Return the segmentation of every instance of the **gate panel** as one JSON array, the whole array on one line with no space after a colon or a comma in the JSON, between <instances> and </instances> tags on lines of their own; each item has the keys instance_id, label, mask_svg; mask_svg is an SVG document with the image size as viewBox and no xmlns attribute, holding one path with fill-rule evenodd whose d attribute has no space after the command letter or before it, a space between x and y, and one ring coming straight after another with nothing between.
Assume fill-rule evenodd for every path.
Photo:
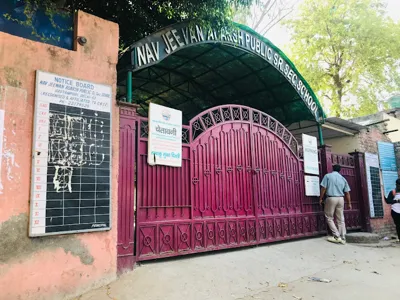
<instances>
[{"instance_id":1,"label":"gate panel","mask_svg":"<svg viewBox=\"0 0 400 300\"><path fill-rule=\"evenodd\" d=\"M351 155L342 155L332 154L332 164L338 164L342 167L341 173L347 180L351 189L352 210L345 210L345 220L347 229L352 230L357 229L361 229L362 225L360 210L360 203L361 199L360 194L357 183L356 171L354 159Z\"/></svg>"},{"instance_id":2,"label":"gate panel","mask_svg":"<svg viewBox=\"0 0 400 300\"><path fill-rule=\"evenodd\" d=\"M214 108L204 112L192 120L189 126L183 126L183 161L181 169L163 166L148 166L147 161L147 119L142 118L138 120L137 183L137 239L136 252L138 261L263 243L317 234L325 231L323 215L319 207L317 198L305 198L304 193L304 172L297 142L288 130L276 120L265 114L250 108L232 105Z\"/></svg>"},{"instance_id":3,"label":"gate panel","mask_svg":"<svg viewBox=\"0 0 400 300\"><path fill-rule=\"evenodd\" d=\"M254 215L253 206L251 175L250 148L250 124L231 123L217 126L201 137L200 137L191 145L192 181L193 217L198 218L234 217Z\"/></svg>"},{"instance_id":4,"label":"gate panel","mask_svg":"<svg viewBox=\"0 0 400 300\"><path fill-rule=\"evenodd\" d=\"M141 118L138 121L140 130L138 130L137 189L137 246L136 248L138 260L149 259L159 256L167 256L185 251L191 251L192 247L192 235L190 222L176 224L176 221L187 220L191 218L189 145L188 146L189 129L184 126L182 140L183 144L182 157L182 168L174 168L163 166L150 166L147 162L147 151L148 123L147 119Z\"/></svg>"},{"instance_id":5,"label":"gate panel","mask_svg":"<svg viewBox=\"0 0 400 300\"><path fill-rule=\"evenodd\" d=\"M253 160L255 174L254 177L254 197L257 204L257 216L268 215L274 215L294 213L301 213L301 201L299 173L299 165L301 162L288 146L277 136L266 129L259 126L254 126L253 132L254 150Z\"/></svg>"},{"instance_id":6,"label":"gate panel","mask_svg":"<svg viewBox=\"0 0 400 300\"><path fill-rule=\"evenodd\" d=\"M120 272L124 270L133 268L134 262L134 227L135 177L136 141L136 111L134 108L120 107L119 147L119 167L118 190L118 239L117 243L118 265L118 269Z\"/></svg>"},{"instance_id":7,"label":"gate panel","mask_svg":"<svg viewBox=\"0 0 400 300\"><path fill-rule=\"evenodd\" d=\"M182 163L182 168L174 168L163 166L150 166L147 162L147 148L148 126L147 120L143 118L139 120L140 125L138 151L138 160L137 171L138 177L137 190L138 194L137 205L137 218L140 223L187 219L190 218L191 211L190 192L190 171L189 150L186 139L183 144Z\"/></svg>"}]
</instances>

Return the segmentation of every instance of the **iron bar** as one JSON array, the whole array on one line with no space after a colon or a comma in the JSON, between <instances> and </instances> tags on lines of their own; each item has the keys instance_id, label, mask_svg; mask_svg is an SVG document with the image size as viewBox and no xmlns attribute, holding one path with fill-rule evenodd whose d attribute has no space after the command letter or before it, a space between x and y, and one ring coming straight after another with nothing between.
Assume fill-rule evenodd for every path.
<instances>
[{"instance_id":1,"label":"iron bar","mask_svg":"<svg viewBox=\"0 0 400 300\"><path fill-rule=\"evenodd\" d=\"M321 124L319 124L317 125L318 129L318 132L320 144L320 146L323 146L324 145L324 141L323 136L322 128Z\"/></svg>"},{"instance_id":2,"label":"iron bar","mask_svg":"<svg viewBox=\"0 0 400 300\"><path fill-rule=\"evenodd\" d=\"M128 103L132 103L132 72L130 69L127 73L127 101Z\"/></svg>"}]
</instances>

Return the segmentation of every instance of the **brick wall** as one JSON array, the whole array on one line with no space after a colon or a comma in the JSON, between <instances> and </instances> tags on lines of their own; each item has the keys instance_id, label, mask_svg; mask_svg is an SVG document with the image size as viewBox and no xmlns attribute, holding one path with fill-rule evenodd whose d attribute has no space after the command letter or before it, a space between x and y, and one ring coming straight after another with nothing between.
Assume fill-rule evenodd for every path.
<instances>
[{"instance_id":1,"label":"brick wall","mask_svg":"<svg viewBox=\"0 0 400 300\"><path fill-rule=\"evenodd\" d=\"M366 130L361 131L358 136L359 152L366 152L374 154L378 154L378 149L377 142L392 142L387 136L383 134L381 128L377 127L371 127L368 131ZM395 230L392 218L391 217L391 207L382 199L384 210L384 218L375 218L371 219L371 223L372 231L378 234L383 237L386 236L390 236L395 233ZM382 196L384 194L382 186ZM400 151L400 142L399 144L399 153ZM400 152L399 157L400 159Z\"/></svg>"},{"instance_id":2,"label":"brick wall","mask_svg":"<svg viewBox=\"0 0 400 300\"><path fill-rule=\"evenodd\" d=\"M393 220L391 216L391 206L386 204L384 201L384 217L382 218L377 218L371 219L371 225L373 232L378 234L382 237L386 237L384 236L390 237L394 235L395 235L395 228Z\"/></svg>"},{"instance_id":3,"label":"brick wall","mask_svg":"<svg viewBox=\"0 0 400 300\"><path fill-rule=\"evenodd\" d=\"M376 127L371 127L368 131L366 130L362 130L358 135L358 141L359 147L358 151L366 153L365 152L376 154L378 154L378 149L377 142L381 141L382 142L391 142L391 141L386 135L382 133L381 129Z\"/></svg>"}]
</instances>

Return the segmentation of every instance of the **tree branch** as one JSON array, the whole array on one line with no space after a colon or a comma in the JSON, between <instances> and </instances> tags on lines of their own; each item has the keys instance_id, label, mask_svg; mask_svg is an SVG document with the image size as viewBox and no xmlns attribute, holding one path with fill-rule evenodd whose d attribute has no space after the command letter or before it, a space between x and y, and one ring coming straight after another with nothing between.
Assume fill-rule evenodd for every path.
<instances>
[{"instance_id":1,"label":"tree branch","mask_svg":"<svg viewBox=\"0 0 400 300\"><path fill-rule=\"evenodd\" d=\"M293 12L293 9L287 12L287 13L283 15L276 21L273 20L268 27L269 28L264 29L261 34L264 35L269 31L275 26L279 23L290 14Z\"/></svg>"}]
</instances>

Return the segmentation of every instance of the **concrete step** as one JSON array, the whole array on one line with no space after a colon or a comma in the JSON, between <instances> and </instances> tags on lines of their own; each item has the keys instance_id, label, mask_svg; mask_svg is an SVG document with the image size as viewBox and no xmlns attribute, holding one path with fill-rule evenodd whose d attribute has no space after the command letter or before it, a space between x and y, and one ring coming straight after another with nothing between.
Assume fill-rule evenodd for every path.
<instances>
[{"instance_id":1,"label":"concrete step","mask_svg":"<svg viewBox=\"0 0 400 300\"><path fill-rule=\"evenodd\" d=\"M361 232L357 232L355 233L350 233L346 235L346 239L347 243L362 244L378 244L380 241L380 237L378 234Z\"/></svg>"}]
</instances>

